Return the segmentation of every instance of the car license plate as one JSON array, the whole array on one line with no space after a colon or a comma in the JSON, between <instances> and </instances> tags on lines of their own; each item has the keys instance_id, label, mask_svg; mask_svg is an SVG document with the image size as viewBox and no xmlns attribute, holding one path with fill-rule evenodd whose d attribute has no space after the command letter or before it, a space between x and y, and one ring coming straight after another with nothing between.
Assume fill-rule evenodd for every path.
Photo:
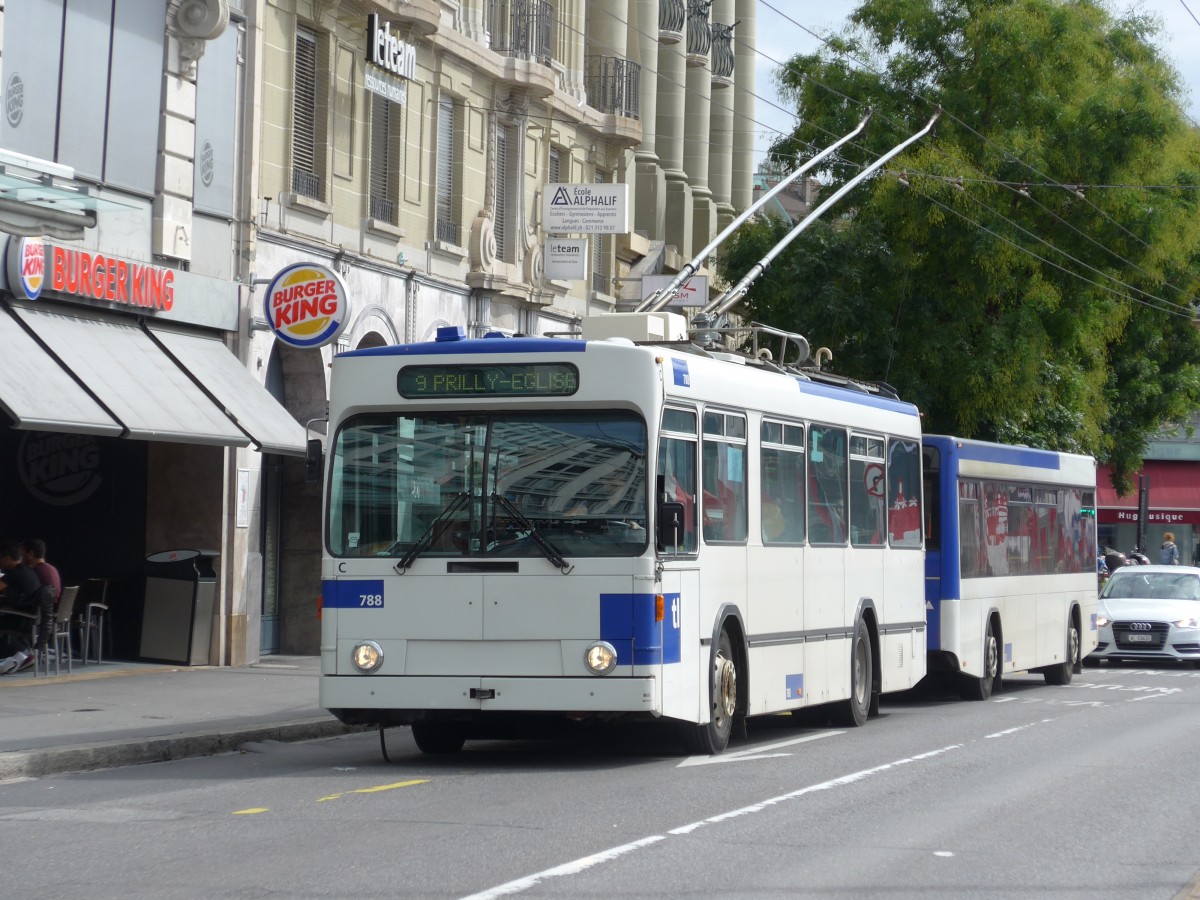
<instances>
[{"instance_id":1,"label":"car license plate","mask_svg":"<svg viewBox=\"0 0 1200 900\"><path fill-rule=\"evenodd\" d=\"M1130 634L1127 639L1131 642L1151 643L1153 639L1153 635L1149 634Z\"/></svg>"}]
</instances>

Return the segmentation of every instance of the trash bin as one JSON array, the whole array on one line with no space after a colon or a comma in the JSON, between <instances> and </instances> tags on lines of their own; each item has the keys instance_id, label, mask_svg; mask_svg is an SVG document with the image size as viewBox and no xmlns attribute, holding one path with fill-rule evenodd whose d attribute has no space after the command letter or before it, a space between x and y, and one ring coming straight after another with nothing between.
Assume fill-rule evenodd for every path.
<instances>
[{"instance_id":1,"label":"trash bin","mask_svg":"<svg viewBox=\"0 0 1200 900\"><path fill-rule=\"evenodd\" d=\"M212 562L219 556L219 552L188 549L161 551L146 557L146 581L139 656L145 659L193 665L208 665L211 628L216 594L216 577Z\"/></svg>"}]
</instances>

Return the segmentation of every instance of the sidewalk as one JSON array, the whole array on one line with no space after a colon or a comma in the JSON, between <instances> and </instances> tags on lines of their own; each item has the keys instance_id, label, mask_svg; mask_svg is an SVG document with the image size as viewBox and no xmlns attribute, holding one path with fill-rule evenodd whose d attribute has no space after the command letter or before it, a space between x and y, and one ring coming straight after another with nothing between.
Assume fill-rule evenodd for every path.
<instances>
[{"instance_id":1,"label":"sidewalk","mask_svg":"<svg viewBox=\"0 0 1200 900\"><path fill-rule=\"evenodd\" d=\"M267 656L254 665L237 668L194 667L118 661L75 666L72 674L33 676L32 670L0 677L0 780L187 758L233 751L245 742L266 740L297 741L352 732L318 706L319 657Z\"/></svg>"}]
</instances>

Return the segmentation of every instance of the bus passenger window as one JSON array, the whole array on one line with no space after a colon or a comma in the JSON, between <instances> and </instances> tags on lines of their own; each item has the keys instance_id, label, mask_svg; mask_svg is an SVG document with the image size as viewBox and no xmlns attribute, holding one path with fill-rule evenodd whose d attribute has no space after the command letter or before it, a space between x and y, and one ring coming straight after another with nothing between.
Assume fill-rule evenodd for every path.
<instances>
[{"instance_id":1,"label":"bus passenger window","mask_svg":"<svg viewBox=\"0 0 1200 900\"><path fill-rule=\"evenodd\" d=\"M810 429L810 441L808 459L808 477L809 481L808 512L809 542L815 544L842 545L846 542L847 500L847 450L846 431L813 425Z\"/></svg>"},{"instance_id":2,"label":"bus passenger window","mask_svg":"<svg viewBox=\"0 0 1200 900\"><path fill-rule=\"evenodd\" d=\"M764 544L803 544L805 514L804 431L803 427L764 420L761 427L760 474L761 537Z\"/></svg>"},{"instance_id":3,"label":"bus passenger window","mask_svg":"<svg viewBox=\"0 0 1200 900\"><path fill-rule=\"evenodd\" d=\"M704 416L704 436L702 453L703 507L703 533L706 541L717 542L745 541L747 534L746 422L744 416L707 411Z\"/></svg>"}]
</instances>

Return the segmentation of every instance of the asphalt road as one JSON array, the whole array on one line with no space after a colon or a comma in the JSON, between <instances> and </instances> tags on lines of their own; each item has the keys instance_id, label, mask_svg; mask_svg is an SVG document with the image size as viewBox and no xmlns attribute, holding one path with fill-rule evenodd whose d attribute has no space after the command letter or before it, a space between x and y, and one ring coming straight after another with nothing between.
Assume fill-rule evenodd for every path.
<instances>
[{"instance_id":1,"label":"asphalt road","mask_svg":"<svg viewBox=\"0 0 1200 900\"><path fill-rule=\"evenodd\" d=\"M1070 687L1050 687L1034 676L1009 677L1006 691L981 704L929 692L885 700L880 717L861 729L839 731L820 721L774 717L752 723L749 736L719 758L683 758L673 734L656 728L603 728L553 740L469 742L459 755L438 759L418 753L406 728L388 731L389 764L371 732L296 744L258 744L231 755L0 784L0 834L6 882L55 898L380 897L678 897L1190 898L1200 866L1200 831L1193 824L1200 799L1195 750L1200 740L1200 672L1181 668L1104 668L1078 674Z\"/></svg>"}]
</instances>

